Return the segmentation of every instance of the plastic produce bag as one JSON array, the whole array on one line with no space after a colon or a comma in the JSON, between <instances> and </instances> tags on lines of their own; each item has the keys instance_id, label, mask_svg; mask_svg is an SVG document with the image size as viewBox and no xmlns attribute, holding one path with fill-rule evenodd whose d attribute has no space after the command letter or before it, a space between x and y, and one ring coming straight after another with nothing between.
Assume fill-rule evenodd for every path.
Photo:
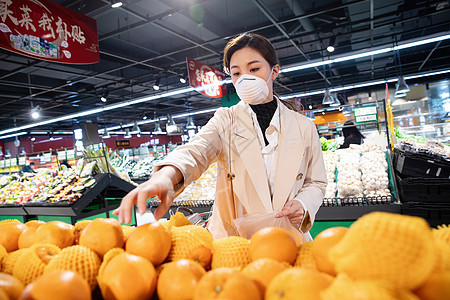
<instances>
[{"instance_id":1,"label":"plastic produce bag","mask_svg":"<svg viewBox=\"0 0 450 300\"><path fill-rule=\"evenodd\" d=\"M279 212L270 212L272 213L260 214L248 214L241 217L233 220L238 231L240 236L245 238L250 239L255 232L263 228L268 227L279 227L284 229L288 231L293 237L297 245L304 244L306 240L301 232L291 224L287 216L279 218L275 218L275 215Z\"/></svg>"}]
</instances>

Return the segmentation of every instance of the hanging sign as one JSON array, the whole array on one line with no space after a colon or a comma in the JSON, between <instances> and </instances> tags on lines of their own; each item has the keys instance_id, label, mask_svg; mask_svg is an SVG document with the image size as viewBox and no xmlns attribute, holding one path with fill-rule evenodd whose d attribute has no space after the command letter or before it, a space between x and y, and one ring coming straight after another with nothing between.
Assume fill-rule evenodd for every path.
<instances>
[{"instance_id":1,"label":"hanging sign","mask_svg":"<svg viewBox=\"0 0 450 300\"><path fill-rule=\"evenodd\" d=\"M220 98L226 95L226 89L223 82L226 78L226 76L223 72L216 68L208 65L186 57L187 62L187 66L190 86L194 88L199 92L207 96L215 98Z\"/></svg>"},{"instance_id":2,"label":"hanging sign","mask_svg":"<svg viewBox=\"0 0 450 300\"><path fill-rule=\"evenodd\" d=\"M125 147L130 146L130 140L116 140L116 147Z\"/></svg>"},{"instance_id":3,"label":"hanging sign","mask_svg":"<svg viewBox=\"0 0 450 300\"><path fill-rule=\"evenodd\" d=\"M355 124L365 123L370 122L374 122L378 121L378 116L376 104L372 106L367 106L355 108L354 112L355 118Z\"/></svg>"},{"instance_id":4,"label":"hanging sign","mask_svg":"<svg viewBox=\"0 0 450 300\"><path fill-rule=\"evenodd\" d=\"M78 64L86 64L99 62L99 52L96 22L94 19L62 6L48 0L0 0L0 48L24 55L39 59L63 63Z\"/></svg>"}]
</instances>

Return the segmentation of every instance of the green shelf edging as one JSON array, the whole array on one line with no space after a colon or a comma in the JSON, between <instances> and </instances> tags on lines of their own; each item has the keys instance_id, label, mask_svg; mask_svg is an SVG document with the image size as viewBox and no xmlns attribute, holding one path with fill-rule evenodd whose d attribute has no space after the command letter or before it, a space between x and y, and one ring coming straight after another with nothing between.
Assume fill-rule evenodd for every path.
<instances>
[{"instance_id":1,"label":"green shelf edging","mask_svg":"<svg viewBox=\"0 0 450 300\"><path fill-rule=\"evenodd\" d=\"M316 221L310 231L311 236L314 238L321 232L326 229L333 227L350 227L353 223L353 221L344 221L326 222Z\"/></svg>"},{"instance_id":2,"label":"green shelf edging","mask_svg":"<svg viewBox=\"0 0 450 300\"><path fill-rule=\"evenodd\" d=\"M0 216L0 221L11 219L16 219L23 223L24 221L24 217L22 216L5 216L7 215L3 216L4 215Z\"/></svg>"}]
</instances>

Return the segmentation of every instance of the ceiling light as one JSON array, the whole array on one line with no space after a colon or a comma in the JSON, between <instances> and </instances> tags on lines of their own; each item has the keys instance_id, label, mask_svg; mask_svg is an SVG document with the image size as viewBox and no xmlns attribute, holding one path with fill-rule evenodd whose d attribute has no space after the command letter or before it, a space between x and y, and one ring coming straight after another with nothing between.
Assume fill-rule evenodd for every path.
<instances>
[{"instance_id":1,"label":"ceiling light","mask_svg":"<svg viewBox=\"0 0 450 300\"><path fill-rule=\"evenodd\" d=\"M124 138L131 138L132 136L130 132L130 129L128 128L126 128Z\"/></svg>"},{"instance_id":2,"label":"ceiling light","mask_svg":"<svg viewBox=\"0 0 450 300\"><path fill-rule=\"evenodd\" d=\"M334 101L332 101L334 102L329 105L332 107L336 107L341 105L341 104L336 95L332 96L331 96Z\"/></svg>"},{"instance_id":3,"label":"ceiling light","mask_svg":"<svg viewBox=\"0 0 450 300\"><path fill-rule=\"evenodd\" d=\"M37 111L33 111L35 112L32 112L32 118L34 119L38 119L39 117L39 113Z\"/></svg>"},{"instance_id":4,"label":"ceiling light","mask_svg":"<svg viewBox=\"0 0 450 300\"><path fill-rule=\"evenodd\" d=\"M146 114L143 114L145 115L141 118L144 120L146 120L148 118Z\"/></svg>"},{"instance_id":5,"label":"ceiling light","mask_svg":"<svg viewBox=\"0 0 450 300\"><path fill-rule=\"evenodd\" d=\"M186 83L186 79L183 75L183 77L179 77L181 78L179 79L181 83L185 84Z\"/></svg>"},{"instance_id":6,"label":"ceiling light","mask_svg":"<svg viewBox=\"0 0 450 300\"><path fill-rule=\"evenodd\" d=\"M326 88L324 95L324 99L323 97L322 104L325 105L329 105L334 103L335 102L329 90L327 89Z\"/></svg>"},{"instance_id":7,"label":"ceiling light","mask_svg":"<svg viewBox=\"0 0 450 300\"><path fill-rule=\"evenodd\" d=\"M193 121L193 119L190 115L190 117L188 117L187 122L186 129L195 129L196 127L196 126Z\"/></svg>"},{"instance_id":8,"label":"ceiling light","mask_svg":"<svg viewBox=\"0 0 450 300\"><path fill-rule=\"evenodd\" d=\"M111 137L109 132L105 126L103 137L102 135L103 140L104 139L107 139Z\"/></svg>"},{"instance_id":9,"label":"ceiling light","mask_svg":"<svg viewBox=\"0 0 450 300\"><path fill-rule=\"evenodd\" d=\"M30 140L34 142L34 141L37 139L33 136L32 135Z\"/></svg>"},{"instance_id":10,"label":"ceiling light","mask_svg":"<svg viewBox=\"0 0 450 300\"><path fill-rule=\"evenodd\" d=\"M36 120L37 119L40 117L40 111L43 109L39 106L37 106L31 109L31 117Z\"/></svg>"},{"instance_id":11,"label":"ceiling light","mask_svg":"<svg viewBox=\"0 0 450 300\"><path fill-rule=\"evenodd\" d=\"M153 89L155 90L159 90L160 88L159 83L160 85L160 78L157 78L154 85L153 84Z\"/></svg>"},{"instance_id":12,"label":"ceiling light","mask_svg":"<svg viewBox=\"0 0 450 300\"><path fill-rule=\"evenodd\" d=\"M160 126L160 122L159 124L158 120L155 124L155 129L153 133L154 134L162 134L163 132Z\"/></svg>"},{"instance_id":13,"label":"ceiling light","mask_svg":"<svg viewBox=\"0 0 450 300\"><path fill-rule=\"evenodd\" d=\"M312 105L309 105L309 106L310 111L313 107Z\"/></svg>"},{"instance_id":14,"label":"ceiling light","mask_svg":"<svg viewBox=\"0 0 450 300\"><path fill-rule=\"evenodd\" d=\"M109 92L107 89L102 96L100 97L102 98L100 98L102 102L106 102L107 100L108 94L109 96Z\"/></svg>"},{"instance_id":15,"label":"ceiling light","mask_svg":"<svg viewBox=\"0 0 450 300\"><path fill-rule=\"evenodd\" d=\"M410 89L405 80L403 76L399 76L398 79L396 87L396 93L405 93L405 94L410 91Z\"/></svg>"},{"instance_id":16,"label":"ceiling light","mask_svg":"<svg viewBox=\"0 0 450 300\"><path fill-rule=\"evenodd\" d=\"M136 136L139 137L141 137L141 133L139 131Z\"/></svg>"},{"instance_id":17,"label":"ceiling light","mask_svg":"<svg viewBox=\"0 0 450 300\"><path fill-rule=\"evenodd\" d=\"M327 51L331 53L335 51L335 45L336 37L334 36L330 38L330 40L329 44L327 48Z\"/></svg>"},{"instance_id":18,"label":"ceiling light","mask_svg":"<svg viewBox=\"0 0 450 300\"><path fill-rule=\"evenodd\" d=\"M316 120L314 112L310 111L307 111L305 114L306 117L311 120Z\"/></svg>"},{"instance_id":19,"label":"ceiling light","mask_svg":"<svg viewBox=\"0 0 450 300\"><path fill-rule=\"evenodd\" d=\"M117 8L123 5L124 4L120 1L111 0L111 7L113 8Z\"/></svg>"},{"instance_id":20,"label":"ceiling light","mask_svg":"<svg viewBox=\"0 0 450 300\"><path fill-rule=\"evenodd\" d=\"M402 98L406 96L407 95L406 92L395 92L395 95L394 93L395 98Z\"/></svg>"},{"instance_id":21,"label":"ceiling light","mask_svg":"<svg viewBox=\"0 0 450 300\"><path fill-rule=\"evenodd\" d=\"M137 133L141 132L141 131L136 121L135 120L133 127L131 131L133 132L137 132Z\"/></svg>"}]
</instances>

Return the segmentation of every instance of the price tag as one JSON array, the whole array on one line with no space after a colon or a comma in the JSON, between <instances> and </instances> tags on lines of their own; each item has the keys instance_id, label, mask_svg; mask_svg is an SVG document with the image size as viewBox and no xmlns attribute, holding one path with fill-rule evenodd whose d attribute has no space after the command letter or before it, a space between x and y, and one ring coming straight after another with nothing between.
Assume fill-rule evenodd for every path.
<instances>
[{"instance_id":1,"label":"price tag","mask_svg":"<svg viewBox=\"0 0 450 300\"><path fill-rule=\"evenodd\" d=\"M44 162L51 162L51 152L47 153L45 153L43 154Z\"/></svg>"},{"instance_id":2,"label":"price tag","mask_svg":"<svg viewBox=\"0 0 450 300\"><path fill-rule=\"evenodd\" d=\"M4 168L5 166L5 160L0 160L0 168Z\"/></svg>"},{"instance_id":3,"label":"price tag","mask_svg":"<svg viewBox=\"0 0 450 300\"><path fill-rule=\"evenodd\" d=\"M22 165L20 166L26 165L26 157L25 156L21 156L20 158L19 156L19 165Z\"/></svg>"},{"instance_id":4,"label":"price tag","mask_svg":"<svg viewBox=\"0 0 450 300\"><path fill-rule=\"evenodd\" d=\"M64 151L57 151L57 156L58 160L62 161L67 159L66 156L66 150L62 150Z\"/></svg>"},{"instance_id":5,"label":"price tag","mask_svg":"<svg viewBox=\"0 0 450 300\"><path fill-rule=\"evenodd\" d=\"M8 168L11 166L11 160L10 159L6 159L5 162L5 167Z\"/></svg>"},{"instance_id":6,"label":"price tag","mask_svg":"<svg viewBox=\"0 0 450 300\"><path fill-rule=\"evenodd\" d=\"M17 166L17 158L12 158L11 161L10 166L11 164L11 167Z\"/></svg>"},{"instance_id":7,"label":"price tag","mask_svg":"<svg viewBox=\"0 0 450 300\"><path fill-rule=\"evenodd\" d=\"M66 155L67 159L74 159L75 157L75 150L73 149L69 149L71 150L67 150Z\"/></svg>"}]
</instances>

